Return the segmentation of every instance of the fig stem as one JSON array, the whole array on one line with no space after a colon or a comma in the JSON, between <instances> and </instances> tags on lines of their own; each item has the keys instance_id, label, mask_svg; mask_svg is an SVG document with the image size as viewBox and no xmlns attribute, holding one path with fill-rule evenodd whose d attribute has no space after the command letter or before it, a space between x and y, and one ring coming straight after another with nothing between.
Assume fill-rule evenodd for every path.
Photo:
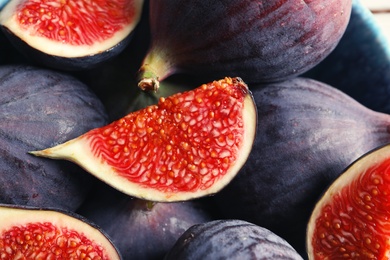
<instances>
[{"instance_id":1,"label":"fig stem","mask_svg":"<svg viewBox=\"0 0 390 260\"><path fill-rule=\"evenodd\" d=\"M172 63L170 56L167 51L161 48L156 48L151 49L146 56L138 72L138 87L144 91L152 91L156 92L160 86L160 81L166 78L175 72L175 68L174 63Z\"/></svg>"}]
</instances>

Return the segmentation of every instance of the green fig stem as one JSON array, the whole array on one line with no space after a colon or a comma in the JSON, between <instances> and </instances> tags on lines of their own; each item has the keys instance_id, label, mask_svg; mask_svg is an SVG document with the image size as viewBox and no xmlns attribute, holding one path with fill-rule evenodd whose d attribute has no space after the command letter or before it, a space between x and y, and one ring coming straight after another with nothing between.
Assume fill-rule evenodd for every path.
<instances>
[{"instance_id":1,"label":"green fig stem","mask_svg":"<svg viewBox=\"0 0 390 260\"><path fill-rule=\"evenodd\" d=\"M162 48L151 48L144 60L138 72L138 87L144 91L152 91L157 92L160 86L160 81L161 81L171 75L175 71L171 56L167 52L167 51Z\"/></svg>"},{"instance_id":2,"label":"green fig stem","mask_svg":"<svg viewBox=\"0 0 390 260\"><path fill-rule=\"evenodd\" d=\"M156 203L157 202L151 201L147 201L146 204L147 210L152 210L152 209Z\"/></svg>"},{"instance_id":3,"label":"green fig stem","mask_svg":"<svg viewBox=\"0 0 390 260\"><path fill-rule=\"evenodd\" d=\"M141 67L139 77L140 79L138 83L138 86L141 90L146 91L152 91L156 92L159 88L160 84L159 83L159 79L157 75L151 71L152 70L148 68L149 66L150 65L146 64Z\"/></svg>"}]
</instances>

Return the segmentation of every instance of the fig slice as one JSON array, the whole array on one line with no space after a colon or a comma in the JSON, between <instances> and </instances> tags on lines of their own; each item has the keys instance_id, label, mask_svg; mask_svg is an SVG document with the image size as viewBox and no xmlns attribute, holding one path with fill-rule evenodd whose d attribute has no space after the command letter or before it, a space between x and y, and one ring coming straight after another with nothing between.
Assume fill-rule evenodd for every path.
<instances>
[{"instance_id":1,"label":"fig slice","mask_svg":"<svg viewBox=\"0 0 390 260\"><path fill-rule=\"evenodd\" d=\"M0 204L0 253L1 259L86 259L117 260L122 258L120 254L108 236L96 225L90 222L80 215L70 212L56 210L51 208L43 209L42 208Z\"/></svg>"},{"instance_id":2,"label":"fig slice","mask_svg":"<svg viewBox=\"0 0 390 260\"><path fill-rule=\"evenodd\" d=\"M57 1L41 0L37 1L27 0L10 0L0 12L0 24L12 43L23 53L39 62L55 67L69 69L88 68L96 65L120 53L128 44L135 28L140 20L144 0L109 0L89 1L81 0Z\"/></svg>"},{"instance_id":3,"label":"fig slice","mask_svg":"<svg viewBox=\"0 0 390 260\"><path fill-rule=\"evenodd\" d=\"M346 169L332 184L317 203L312 213L307 230L307 252L310 259L388 259L390 252L389 242L390 238L390 227L389 223L390 211L389 205L390 197L390 179L389 175L390 163L390 145L388 144L377 148L359 158Z\"/></svg>"},{"instance_id":4,"label":"fig slice","mask_svg":"<svg viewBox=\"0 0 390 260\"><path fill-rule=\"evenodd\" d=\"M136 111L104 127L95 129L67 142L44 150L31 152L33 155L72 161L113 187L129 195L153 201L181 201L216 193L231 181L246 161L253 144L257 122L256 106L248 86L239 78L226 78L204 84L195 89L173 95L159 100L158 104Z\"/></svg>"}]
</instances>

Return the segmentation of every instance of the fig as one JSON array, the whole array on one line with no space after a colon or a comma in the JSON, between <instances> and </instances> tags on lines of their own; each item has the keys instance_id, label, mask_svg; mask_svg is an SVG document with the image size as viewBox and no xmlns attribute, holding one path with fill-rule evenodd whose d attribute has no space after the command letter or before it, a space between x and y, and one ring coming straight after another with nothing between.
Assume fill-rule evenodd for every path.
<instances>
[{"instance_id":1,"label":"fig","mask_svg":"<svg viewBox=\"0 0 390 260\"><path fill-rule=\"evenodd\" d=\"M387 259L389 254L388 242L390 237L390 229L388 222L390 211L388 206L389 200L389 185L390 145L386 144L373 150L362 156L350 165L332 184L321 197L314 209L307 227L307 246L309 259Z\"/></svg>"},{"instance_id":2,"label":"fig","mask_svg":"<svg viewBox=\"0 0 390 260\"><path fill-rule=\"evenodd\" d=\"M390 115L370 110L339 90L329 85L309 78L298 77L287 81L258 86L251 89L257 106L258 125L252 151L245 164L233 181L213 197L223 218L236 218L246 220L269 229L285 239L301 254L305 256L305 229L312 210L321 194L341 173L351 162L370 150L390 141Z\"/></svg>"},{"instance_id":3,"label":"fig","mask_svg":"<svg viewBox=\"0 0 390 260\"><path fill-rule=\"evenodd\" d=\"M181 201L200 197L216 193L233 179L246 160L251 150L256 128L256 112L253 98L246 84L239 78L226 78L204 84L195 89L160 99L159 103L131 113L126 116L103 127L94 129L78 137L56 146L38 151L31 151L33 155L57 159L69 160L79 165L98 178L115 188L129 195L153 201Z\"/></svg>"},{"instance_id":4,"label":"fig","mask_svg":"<svg viewBox=\"0 0 390 260\"><path fill-rule=\"evenodd\" d=\"M67 210L74 210L80 206L92 188L94 179L85 171L68 162L45 160L33 157L26 151L41 149L58 144L92 129L107 124L108 119L103 105L94 93L84 84L71 75L50 70L24 65L0 66L0 88L2 93L0 100L0 181L2 187L0 193L0 203L61 208Z\"/></svg>"},{"instance_id":5,"label":"fig","mask_svg":"<svg viewBox=\"0 0 390 260\"><path fill-rule=\"evenodd\" d=\"M335 47L342 36L348 24L353 0L317 0L308 2L295 0L281 1L248 0L236 1L221 1L217 0L207 1L170 0L172 1L150 1L149 13L151 36L150 48L140 67L139 76L139 88L155 90L159 88L159 82L171 75L177 73L188 73L201 76L208 80L229 75L240 77L249 84L282 80L296 76L312 68L326 57Z\"/></svg>"},{"instance_id":6,"label":"fig","mask_svg":"<svg viewBox=\"0 0 390 260\"><path fill-rule=\"evenodd\" d=\"M343 91L362 104L371 109L381 112L390 113L389 93L390 79L390 65L389 61L390 53L388 40L385 36L384 32L379 27L371 11L359 1L354 0L350 21L346 30L339 43L331 54L325 58L322 62L304 74L305 77L309 77L326 83Z\"/></svg>"},{"instance_id":7,"label":"fig","mask_svg":"<svg viewBox=\"0 0 390 260\"><path fill-rule=\"evenodd\" d=\"M32 207L0 204L0 220L1 224L0 233L0 255L2 259L107 259L121 259L121 256L109 238L100 228L83 217L74 213L48 208L49 209Z\"/></svg>"},{"instance_id":8,"label":"fig","mask_svg":"<svg viewBox=\"0 0 390 260\"><path fill-rule=\"evenodd\" d=\"M91 193L89 197L79 209L77 212L98 225L110 236L113 242L117 247L124 259L134 259L143 260L162 259L180 236L186 230L192 225L206 222L212 220L213 216L209 212L207 206L200 201L173 202L169 203L160 202L156 203L131 197L116 190L108 186L101 185L95 192Z\"/></svg>"},{"instance_id":9,"label":"fig","mask_svg":"<svg viewBox=\"0 0 390 260\"><path fill-rule=\"evenodd\" d=\"M189 228L177 241L165 257L164 260L188 259L246 259L250 260L267 259L284 259L297 260L302 258L289 243L269 230L251 223L241 220L231 219L229 220L215 220L195 225Z\"/></svg>"},{"instance_id":10,"label":"fig","mask_svg":"<svg viewBox=\"0 0 390 260\"><path fill-rule=\"evenodd\" d=\"M89 68L100 64L121 53L130 41L141 16L143 4L143 0L128 0L116 1L112 0L90 1L81 0L63 1L52 1L10 0L0 12L0 25L10 40L19 51L33 60L50 67L63 70L75 70Z\"/></svg>"}]
</instances>

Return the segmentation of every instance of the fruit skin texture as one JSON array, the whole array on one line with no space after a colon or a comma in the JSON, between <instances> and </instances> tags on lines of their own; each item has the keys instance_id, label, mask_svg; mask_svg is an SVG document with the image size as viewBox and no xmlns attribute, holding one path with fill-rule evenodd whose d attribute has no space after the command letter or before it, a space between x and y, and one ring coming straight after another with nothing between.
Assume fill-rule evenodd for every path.
<instances>
[{"instance_id":1,"label":"fruit skin texture","mask_svg":"<svg viewBox=\"0 0 390 260\"><path fill-rule=\"evenodd\" d=\"M241 77L247 84L278 81L296 76L312 68L326 57L335 47L343 34L348 23L352 6L352 0L333 0L325 1L321 0L303 1L296 0L278 1L253 0L235 1L222 1L218 0L204 1L173 0L168 2L160 1L150 1L150 10L151 47L140 69L140 87L148 89L158 88L158 82L175 73L182 72L208 77L212 79L223 77L228 75Z\"/></svg>"},{"instance_id":2,"label":"fruit skin texture","mask_svg":"<svg viewBox=\"0 0 390 260\"><path fill-rule=\"evenodd\" d=\"M302 258L295 250L294 248L283 239L272 232L264 228L245 221L233 219L227 220L216 220L192 226L180 237L167 255L165 256L164 260L188 259L246 259L251 260L264 259L293 259L297 260Z\"/></svg>"},{"instance_id":3,"label":"fruit skin texture","mask_svg":"<svg viewBox=\"0 0 390 260\"><path fill-rule=\"evenodd\" d=\"M390 146L389 144L377 148L364 155L351 164L332 184L326 191L316 205L312 213L307 230L307 246L309 259L388 259L388 242L390 235L388 220L390 213L388 206L389 196L389 178Z\"/></svg>"},{"instance_id":4,"label":"fruit skin texture","mask_svg":"<svg viewBox=\"0 0 390 260\"><path fill-rule=\"evenodd\" d=\"M101 227L112 239L114 243L118 248L124 259L135 259L144 260L162 259L169 250L184 231L193 225L210 221L213 217L201 201L194 201L163 203L155 203L131 197L117 191L106 185L100 185L98 189L92 193L82 206L78 209L78 213L86 217Z\"/></svg>"},{"instance_id":5,"label":"fruit skin texture","mask_svg":"<svg viewBox=\"0 0 390 260\"><path fill-rule=\"evenodd\" d=\"M350 21L344 35L335 49L328 57L315 67L303 75L331 85L343 91L362 104L369 108L379 112L390 113L389 93L390 79L390 62L389 64L390 51L388 47L388 40L384 35L380 28L376 25L376 21L371 12L367 7L362 4L360 0L354 0ZM350 66L345 64L353 64Z\"/></svg>"},{"instance_id":6,"label":"fruit skin texture","mask_svg":"<svg viewBox=\"0 0 390 260\"><path fill-rule=\"evenodd\" d=\"M1 224L0 233L0 255L4 259L78 259L83 253L85 258L91 259L116 260L122 259L115 246L107 235L95 224L78 214L53 208L41 208L24 206L0 204L0 220Z\"/></svg>"},{"instance_id":7,"label":"fruit skin texture","mask_svg":"<svg viewBox=\"0 0 390 260\"><path fill-rule=\"evenodd\" d=\"M2 186L0 193L0 202L10 204L63 208L69 210L73 210L80 206L87 195L93 183L93 179L78 167L66 162L43 160L27 154L28 150L41 149L75 137L93 128L101 126L107 123L107 117L105 109L99 99L86 86L71 76L53 71L25 65L0 66L0 88L3 93L0 97L0 182Z\"/></svg>"},{"instance_id":8,"label":"fruit skin texture","mask_svg":"<svg viewBox=\"0 0 390 260\"><path fill-rule=\"evenodd\" d=\"M129 114L122 118L103 127L94 129L78 137L56 146L42 150L30 151L33 155L56 159L69 160L79 165L98 178L115 188L129 195L153 201L180 201L197 198L216 193L231 181L245 162L251 150L255 134L256 120L255 104L247 85L239 78L227 78L204 84L193 90L163 98L157 104Z\"/></svg>"},{"instance_id":9,"label":"fruit skin texture","mask_svg":"<svg viewBox=\"0 0 390 260\"><path fill-rule=\"evenodd\" d=\"M363 154L376 147L390 141L389 127L390 123L390 116L370 110L360 104L342 92L326 84L306 78L296 78L283 82L270 84L251 88L257 104L258 122L255 142L251 154L246 163L233 181L219 193L213 197L222 215L226 218L237 218L246 220L267 228L286 239L300 254L305 255L305 234L306 224L313 208L321 194L348 165Z\"/></svg>"},{"instance_id":10,"label":"fruit skin texture","mask_svg":"<svg viewBox=\"0 0 390 260\"><path fill-rule=\"evenodd\" d=\"M19 51L36 62L54 68L64 70L78 70L94 67L116 56L123 51L132 39L133 33L140 19L144 0L125 0L115 1L111 0L91 1L76 0L59 2L20 0L10 0L0 12L0 27L9 39Z\"/></svg>"}]
</instances>

